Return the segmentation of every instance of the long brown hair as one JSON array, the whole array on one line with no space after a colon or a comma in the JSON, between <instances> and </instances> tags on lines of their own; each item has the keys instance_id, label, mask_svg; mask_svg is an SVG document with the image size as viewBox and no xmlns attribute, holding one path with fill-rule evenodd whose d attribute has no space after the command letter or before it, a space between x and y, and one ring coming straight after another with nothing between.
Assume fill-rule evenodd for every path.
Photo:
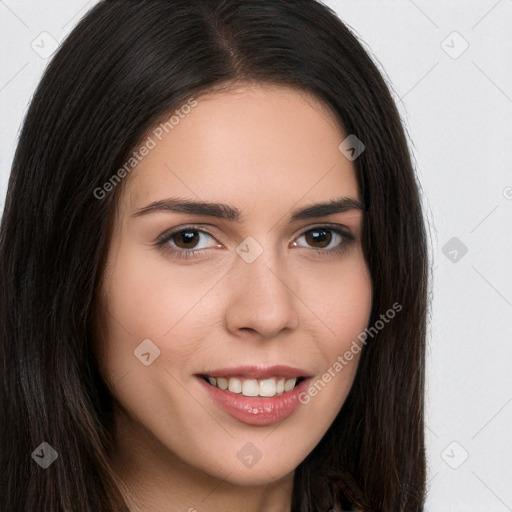
<instances>
[{"instance_id":1,"label":"long brown hair","mask_svg":"<svg viewBox=\"0 0 512 512\"><path fill-rule=\"evenodd\" d=\"M112 396L99 374L92 350L93 307L102 273L120 186L99 200L93 192L109 180L152 126L191 97L242 81L288 85L314 94L332 110L344 131L361 139L366 149L354 162L364 207L363 248L372 278L373 298L370 327L397 302L402 308L396 317L366 341L352 390L327 434L294 472L293 512L318 512L351 504L369 511L423 511L425 484L424 423L424 359L428 303L428 261L426 235L419 192L403 127L386 83L357 39L328 6L313 0L108 0L98 3L74 29L51 61L28 110L12 167L0 233L0 348L2 371L0 434L0 505L5 511L98 512L126 510L107 456L112 445ZM48 469L41 469L30 456L43 441L52 446L60 456Z\"/></svg>"}]
</instances>

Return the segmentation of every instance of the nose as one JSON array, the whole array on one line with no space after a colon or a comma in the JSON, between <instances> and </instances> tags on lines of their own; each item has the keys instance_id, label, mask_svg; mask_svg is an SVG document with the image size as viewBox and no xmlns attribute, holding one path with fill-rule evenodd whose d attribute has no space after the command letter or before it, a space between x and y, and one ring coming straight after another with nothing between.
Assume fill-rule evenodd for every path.
<instances>
[{"instance_id":1,"label":"nose","mask_svg":"<svg viewBox=\"0 0 512 512\"><path fill-rule=\"evenodd\" d=\"M265 250L257 259L250 263L245 262L241 257L237 257L231 272L229 287L230 292L225 314L227 330L235 335L239 335L243 331L250 331L266 339L274 337L286 329L292 330L298 327L299 321L297 307L298 299L293 290L293 279L283 271L282 265L279 265L278 258L272 254L270 250Z\"/></svg>"}]
</instances>

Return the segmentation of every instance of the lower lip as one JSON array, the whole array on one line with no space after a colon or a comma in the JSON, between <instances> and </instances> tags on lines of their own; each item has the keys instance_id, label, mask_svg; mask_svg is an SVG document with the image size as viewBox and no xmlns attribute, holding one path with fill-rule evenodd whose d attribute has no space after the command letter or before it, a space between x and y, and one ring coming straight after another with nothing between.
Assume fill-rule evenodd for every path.
<instances>
[{"instance_id":1,"label":"lower lip","mask_svg":"<svg viewBox=\"0 0 512 512\"><path fill-rule=\"evenodd\" d=\"M310 379L305 379L299 383L296 387L289 391L277 396L267 398L259 397L247 397L241 394L231 392L222 390L208 383L204 378L197 376L211 398L221 407L233 417L238 420L249 425L262 426L270 425L283 420L290 416L298 407L300 403L298 398L300 393L306 390Z\"/></svg>"}]
</instances>

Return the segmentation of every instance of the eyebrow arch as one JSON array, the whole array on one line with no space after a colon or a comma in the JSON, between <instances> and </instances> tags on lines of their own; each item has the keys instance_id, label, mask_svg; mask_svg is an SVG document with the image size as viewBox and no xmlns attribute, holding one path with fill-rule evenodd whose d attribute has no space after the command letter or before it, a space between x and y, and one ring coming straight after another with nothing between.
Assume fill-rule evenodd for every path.
<instances>
[{"instance_id":1,"label":"eyebrow arch","mask_svg":"<svg viewBox=\"0 0 512 512\"><path fill-rule=\"evenodd\" d=\"M154 202L136 211L132 214L135 218L156 212L174 212L210 216L233 221L241 221L244 217L238 208L221 203L202 202L193 200L185 200L177 198L172 198ZM324 202L310 205L292 212L289 221L292 222L341 213L352 210L364 210L363 204L357 198L351 198L341 197Z\"/></svg>"},{"instance_id":2,"label":"eyebrow arch","mask_svg":"<svg viewBox=\"0 0 512 512\"><path fill-rule=\"evenodd\" d=\"M325 202L314 204L295 211L291 214L290 221L291 222L332 215L338 213L343 213L352 210L364 210L363 204L358 199L341 197Z\"/></svg>"}]
</instances>

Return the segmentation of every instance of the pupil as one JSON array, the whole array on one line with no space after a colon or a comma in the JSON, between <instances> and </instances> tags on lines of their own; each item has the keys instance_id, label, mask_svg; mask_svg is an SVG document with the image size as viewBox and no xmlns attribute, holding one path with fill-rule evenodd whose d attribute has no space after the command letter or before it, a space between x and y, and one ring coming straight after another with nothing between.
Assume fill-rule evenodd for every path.
<instances>
[{"instance_id":1,"label":"pupil","mask_svg":"<svg viewBox=\"0 0 512 512\"><path fill-rule=\"evenodd\" d=\"M327 246L331 239L331 235L329 231L322 229L318 229L308 232L306 235L307 241L310 245L314 245L314 243L325 243L321 247Z\"/></svg>"}]
</instances>

